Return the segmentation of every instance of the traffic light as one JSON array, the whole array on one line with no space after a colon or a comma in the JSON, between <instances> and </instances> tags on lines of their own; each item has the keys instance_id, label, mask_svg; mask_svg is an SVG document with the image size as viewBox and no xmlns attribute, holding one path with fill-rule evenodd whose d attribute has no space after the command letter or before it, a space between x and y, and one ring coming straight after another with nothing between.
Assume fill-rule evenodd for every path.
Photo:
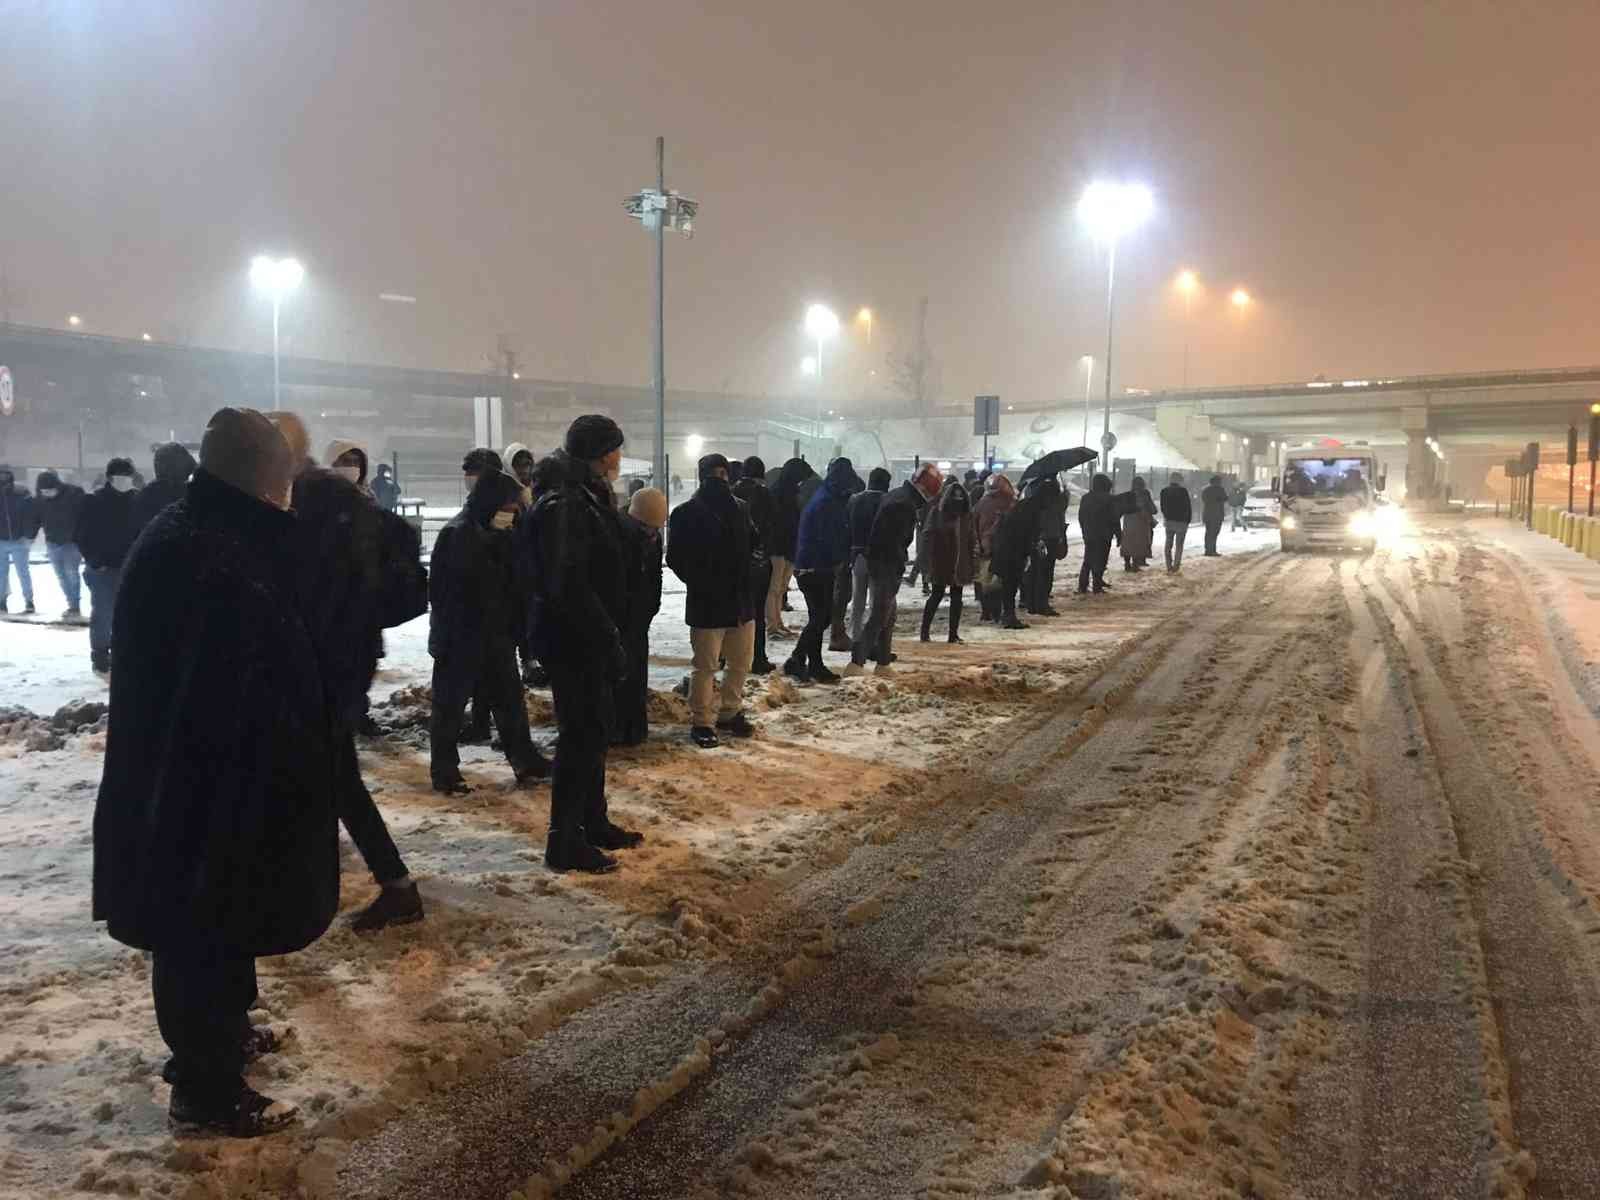
<instances>
[{"instance_id":1,"label":"traffic light","mask_svg":"<svg viewBox=\"0 0 1600 1200\"><path fill-rule=\"evenodd\" d=\"M1593 413L1590 418L1588 440L1588 461L1592 463L1600 459L1600 413Z\"/></svg>"},{"instance_id":2,"label":"traffic light","mask_svg":"<svg viewBox=\"0 0 1600 1200\"><path fill-rule=\"evenodd\" d=\"M1577 458L1578 433L1575 425L1569 425L1567 441L1567 465L1576 466Z\"/></svg>"}]
</instances>

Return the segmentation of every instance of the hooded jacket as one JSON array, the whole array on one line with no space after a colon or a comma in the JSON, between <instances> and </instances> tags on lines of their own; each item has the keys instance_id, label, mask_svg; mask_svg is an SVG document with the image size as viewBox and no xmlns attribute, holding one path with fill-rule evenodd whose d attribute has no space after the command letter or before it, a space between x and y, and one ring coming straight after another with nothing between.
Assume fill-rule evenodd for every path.
<instances>
[{"instance_id":1,"label":"hooded jacket","mask_svg":"<svg viewBox=\"0 0 1600 1200\"><path fill-rule=\"evenodd\" d=\"M826 477L804 509L798 528L795 567L797 571L834 570L850 559L851 535L848 505L859 481L848 459L840 458L830 466Z\"/></svg>"},{"instance_id":2,"label":"hooded jacket","mask_svg":"<svg viewBox=\"0 0 1600 1200\"><path fill-rule=\"evenodd\" d=\"M907 561L907 551L917 530L927 500L910 480L886 493L874 517L866 548L868 561L878 566L904 568Z\"/></svg>"},{"instance_id":3,"label":"hooded jacket","mask_svg":"<svg viewBox=\"0 0 1600 1200\"><path fill-rule=\"evenodd\" d=\"M80 513L76 541L87 567L98 569L120 568L143 526L136 507L142 491L118 492L108 482L85 497Z\"/></svg>"},{"instance_id":4,"label":"hooded jacket","mask_svg":"<svg viewBox=\"0 0 1600 1200\"><path fill-rule=\"evenodd\" d=\"M27 488L14 482L14 474L10 466L0 466L0 541L31 541L37 536L40 526L40 519L34 501Z\"/></svg>"},{"instance_id":5,"label":"hooded jacket","mask_svg":"<svg viewBox=\"0 0 1600 1200\"><path fill-rule=\"evenodd\" d=\"M792 560L795 554L799 522L802 506L800 495L801 484L815 476L815 470L802 459L792 458L782 465L778 480L771 493L774 504L772 540L768 550L772 557Z\"/></svg>"},{"instance_id":6,"label":"hooded jacket","mask_svg":"<svg viewBox=\"0 0 1600 1200\"><path fill-rule=\"evenodd\" d=\"M537 463L538 459L525 444L518 442L513 442L506 445L502 451L501 456L505 471L520 480L515 471L515 462L518 454L527 454L532 463Z\"/></svg>"},{"instance_id":7,"label":"hooded jacket","mask_svg":"<svg viewBox=\"0 0 1600 1200\"><path fill-rule=\"evenodd\" d=\"M976 545L975 522L965 484L952 480L946 484L926 524L925 537L930 582L936 585L960 587L973 582L976 577Z\"/></svg>"},{"instance_id":8,"label":"hooded jacket","mask_svg":"<svg viewBox=\"0 0 1600 1200\"><path fill-rule=\"evenodd\" d=\"M732 488L734 495L746 503L752 523L756 529L761 549L759 567L764 568L775 540L776 505L772 494L766 483L764 463L757 457L751 457L744 461L744 474Z\"/></svg>"},{"instance_id":9,"label":"hooded jacket","mask_svg":"<svg viewBox=\"0 0 1600 1200\"><path fill-rule=\"evenodd\" d=\"M977 547L979 555L986 558L993 556L995 534L1006 515L1016 506L1017 500L1014 486L1006 475L996 474L990 476L985 486L985 494L976 506L975 519Z\"/></svg>"},{"instance_id":10,"label":"hooded jacket","mask_svg":"<svg viewBox=\"0 0 1600 1200\"><path fill-rule=\"evenodd\" d=\"M380 463L371 481L371 489L374 499L382 510L393 513L397 508L400 497L400 488L389 473L388 465Z\"/></svg>"},{"instance_id":11,"label":"hooded jacket","mask_svg":"<svg viewBox=\"0 0 1600 1200\"><path fill-rule=\"evenodd\" d=\"M514 572L512 531L492 529L492 518L503 506L519 498L522 486L505 472L485 471L479 478L461 511L442 528L433 547L430 574L430 618L429 653L436 659L477 664L503 648L508 653L518 637L520 616Z\"/></svg>"},{"instance_id":12,"label":"hooded jacket","mask_svg":"<svg viewBox=\"0 0 1600 1200\"><path fill-rule=\"evenodd\" d=\"M544 664L580 665L606 671L611 679L621 678L626 664L619 630L628 613L628 585L620 522L609 482L594 478L587 465L561 451L540 461L536 475L543 490L516 528L517 560L527 599L526 624L530 650Z\"/></svg>"},{"instance_id":13,"label":"hooded jacket","mask_svg":"<svg viewBox=\"0 0 1600 1200\"><path fill-rule=\"evenodd\" d=\"M1209 523L1219 522L1223 520L1228 499L1228 492L1221 484L1213 483L1201 490L1202 512L1203 520Z\"/></svg>"},{"instance_id":14,"label":"hooded jacket","mask_svg":"<svg viewBox=\"0 0 1600 1200\"><path fill-rule=\"evenodd\" d=\"M36 498L36 508L47 542L52 545L73 544L77 535L77 527L86 494L78 485L62 483L56 472L47 470L40 473L37 480L39 494ZM56 495L48 498L42 493L55 490Z\"/></svg>"},{"instance_id":15,"label":"hooded jacket","mask_svg":"<svg viewBox=\"0 0 1600 1200\"><path fill-rule=\"evenodd\" d=\"M173 442L157 447L153 455L153 479L138 491L134 505L135 516L141 528L168 506L181 500L186 495L187 481L198 465L186 446Z\"/></svg>"},{"instance_id":16,"label":"hooded jacket","mask_svg":"<svg viewBox=\"0 0 1600 1200\"><path fill-rule=\"evenodd\" d=\"M734 496L727 481L713 476L704 480L694 496L673 510L669 518L666 563L687 586L685 623L692 628L734 628L754 618L754 599L749 583L750 563L758 538L745 503Z\"/></svg>"},{"instance_id":17,"label":"hooded jacket","mask_svg":"<svg viewBox=\"0 0 1600 1200\"><path fill-rule=\"evenodd\" d=\"M1093 477L1089 493L1084 496L1079 506L1079 525L1085 539L1109 542L1120 538L1120 508L1117 497L1112 494L1112 484L1110 479L1102 474Z\"/></svg>"},{"instance_id":18,"label":"hooded jacket","mask_svg":"<svg viewBox=\"0 0 1600 1200\"><path fill-rule=\"evenodd\" d=\"M293 952L321 936L338 908L339 883L334 738L316 653L288 581L295 518L202 471L197 472L183 501L164 510L147 529L123 569L113 643L115 662L104 767L94 819L93 914L116 940L132 947L236 958Z\"/></svg>"},{"instance_id":19,"label":"hooded jacket","mask_svg":"<svg viewBox=\"0 0 1600 1200\"><path fill-rule=\"evenodd\" d=\"M346 439L334 439L327 445L322 462L327 469L333 470L340 457L354 451L359 457L360 473L355 482L355 486L370 499L373 495L370 485L370 466L369 457L364 446L354 440Z\"/></svg>"}]
</instances>

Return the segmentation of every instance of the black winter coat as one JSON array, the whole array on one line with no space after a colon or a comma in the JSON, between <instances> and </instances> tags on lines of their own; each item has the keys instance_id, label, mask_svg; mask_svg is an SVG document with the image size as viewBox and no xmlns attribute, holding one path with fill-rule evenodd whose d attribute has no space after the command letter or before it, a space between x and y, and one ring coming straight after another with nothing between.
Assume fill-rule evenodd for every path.
<instances>
[{"instance_id":1,"label":"black winter coat","mask_svg":"<svg viewBox=\"0 0 1600 1200\"><path fill-rule=\"evenodd\" d=\"M847 507L847 514L852 555L864 551L868 544L873 523L886 492L873 490L866 490L850 498Z\"/></svg>"},{"instance_id":2,"label":"black winter coat","mask_svg":"<svg viewBox=\"0 0 1600 1200\"><path fill-rule=\"evenodd\" d=\"M815 472L803 459L795 458L787 461L781 468L778 480L771 493L775 505L770 541L762 540L771 556L792 560L796 549L799 522L803 507L800 491L803 483L815 477Z\"/></svg>"},{"instance_id":3,"label":"black winter coat","mask_svg":"<svg viewBox=\"0 0 1600 1200\"><path fill-rule=\"evenodd\" d=\"M92 568L120 568L142 527L136 511L137 492L118 492L107 484L91 493L85 498L80 514L76 540L86 565Z\"/></svg>"},{"instance_id":4,"label":"black winter coat","mask_svg":"<svg viewBox=\"0 0 1600 1200\"><path fill-rule=\"evenodd\" d=\"M611 678L620 678L625 666L619 630L627 615L628 585L620 520L608 482L592 478L587 465L560 453L553 456L563 473L559 481L545 491L519 523L517 533L517 561L525 586L529 648L541 662L583 665L607 671Z\"/></svg>"},{"instance_id":5,"label":"black winter coat","mask_svg":"<svg viewBox=\"0 0 1600 1200\"><path fill-rule=\"evenodd\" d=\"M1080 500L1078 515L1080 529L1086 540L1100 540L1108 542L1120 539L1120 520L1122 509L1117 496L1109 491L1091 491Z\"/></svg>"},{"instance_id":6,"label":"black winter coat","mask_svg":"<svg viewBox=\"0 0 1600 1200\"><path fill-rule=\"evenodd\" d=\"M54 489L58 494L49 498L39 496L36 500L36 508L47 542L53 545L74 544L86 494L78 485L61 483L53 473L47 472L40 475L39 484L41 489Z\"/></svg>"},{"instance_id":7,"label":"black winter coat","mask_svg":"<svg viewBox=\"0 0 1600 1200\"><path fill-rule=\"evenodd\" d=\"M114 626L109 732L94 823L93 918L107 921L110 936L131 947L242 957L298 951L322 934L337 910L339 887L334 737L311 637L295 603L290 580L295 519L200 471L182 501L154 521L124 565Z\"/></svg>"},{"instance_id":8,"label":"black winter coat","mask_svg":"<svg viewBox=\"0 0 1600 1200\"><path fill-rule=\"evenodd\" d=\"M627 603L623 626L637 632L647 628L661 608L663 551L660 532L626 514L621 514L620 521L627 578Z\"/></svg>"},{"instance_id":9,"label":"black winter coat","mask_svg":"<svg viewBox=\"0 0 1600 1200\"><path fill-rule=\"evenodd\" d=\"M704 481L693 497L674 510L669 518L666 563L687 586L685 621L690 628L733 628L754 619L753 595L748 585L752 548L760 542L744 503L734 496L725 480L714 478Z\"/></svg>"},{"instance_id":10,"label":"black winter coat","mask_svg":"<svg viewBox=\"0 0 1600 1200\"><path fill-rule=\"evenodd\" d=\"M771 552L770 548L776 544L775 520L776 516L776 505L771 492L763 479L745 476L732 486L733 494L747 504L751 521L759 536L763 561Z\"/></svg>"},{"instance_id":11,"label":"black winter coat","mask_svg":"<svg viewBox=\"0 0 1600 1200\"><path fill-rule=\"evenodd\" d=\"M905 567L907 560L907 551L917 531L922 511L927 504L926 497L909 480L885 494L874 517L867 544L867 557L875 565Z\"/></svg>"},{"instance_id":12,"label":"black winter coat","mask_svg":"<svg viewBox=\"0 0 1600 1200\"><path fill-rule=\"evenodd\" d=\"M430 614L429 653L437 660L479 664L498 651L510 652L517 639L519 612L512 532L490 529L468 505L442 528L433 547L430 571Z\"/></svg>"},{"instance_id":13,"label":"black winter coat","mask_svg":"<svg viewBox=\"0 0 1600 1200\"><path fill-rule=\"evenodd\" d=\"M179 443L168 443L156 448L153 457L154 479L137 493L134 507L141 528L148 523L166 507L185 497L187 480L198 465L189 451Z\"/></svg>"},{"instance_id":14,"label":"black winter coat","mask_svg":"<svg viewBox=\"0 0 1600 1200\"><path fill-rule=\"evenodd\" d=\"M1202 505L1203 520L1210 522L1219 522L1224 518L1226 506L1228 502L1228 491L1220 485L1212 484L1203 489L1200 494Z\"/></svg>"},{"instance_id":15,"label":"black winter coat","mask_svg":"<svg viewBox=\"0 0 1600 1200\"><path fill-rule=\"evenodd\" d=\"M0 492L0 541L32 541L39 532L40 520L35 501L27 489L19 485L14 485L8 489Z\"/></svg>"},{"instance_id":16,"label":"black winter coat","mask_svg":"<svg viewBox=\"0 0 1600 1200\"><path fill-rule=\"evenodd\" d=\"M1164 521L1168 524L1186 526L1192 522L1192 499L1187 489L1181 485L1171 484L1161 490L1160 497L1160 511Z\"/></svg>"},{"instance_id":17,"label":"black winter coat","mask_svg":"<svg viewBox=\"0 0 1600 1200\"><path fill-rule=\"evenodd\" d=\"M381 644L379 609L381 579L379 514L374 503L351 482L329 470L310 467L295 480L293 498L296 520L293 550L297 598L318 655L331 710L346 730L352 730L366 711L366 695L376 670Z\"/></svg>"}]
</instances>

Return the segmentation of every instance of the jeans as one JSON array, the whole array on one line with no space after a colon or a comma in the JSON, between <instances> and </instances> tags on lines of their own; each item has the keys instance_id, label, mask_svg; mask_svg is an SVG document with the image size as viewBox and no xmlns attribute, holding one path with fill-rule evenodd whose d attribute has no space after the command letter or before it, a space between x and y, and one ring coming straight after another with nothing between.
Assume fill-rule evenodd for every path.
<instances>
[{"instance_id":1,"label":"jeans","mask_svg":"<svg viewBox=\"0 0 1600 1200\"><path fill-rule=\"evenodd\" d=\"M1181 567L1184 545L1188 530L1188 526L1169 523L1165 525L1165 562L1168 570L1176 570Z\"/></svg>"},{"instance_id":2,"label":"jeans","mask_svg":"<svg viewBox=\"0 0 1600 1200\"><path fill-rule=\"evenodd\" d=\"M1232 522L1230 526L1230 531L1235 531L1247 528L1243 519L1244 511L1241 507L1232 509Z\"/></svg>"},{"instance_id":3,"label":"jeans","mask_svg":"<svg viewBox=\"0 0 1600 1200\"><path fill-rule=\"evenodd\" d=\"M1096 538L1084 537L1084 561L1080 569L1078 590L1082 592L1090 590L1091 583L1094 591L1098 592L1104 589L1103 575L1110 556L1113 539L1100 537Z\"/></svg>"},{"instance_id":4,"label":"jeans","mask_svg":"<svg viewBox=\"0 0 1600 1200\"><path fill-rule=\"evenodd\" d=\"M377 883L383 885L403 878L408 872L383 818L364 783L361 773L353 735L347 731L342 735L335 762L337 795L340 820Z\"/></svg>"},{"instance_id":5,"label":"jeans","mask_svg":"<svg viewBox=\"0 0 1600 1200\"><path fill-rule=\"evenodd\" d=\"M869 615L852 647L852 664L863 665L869 656L881 665L891 662L893 629L897 611L897 596L904 566L900 564L868 561Z\"/></svg>"},{"instance_id":6,"label":"jeans","mask_svg":"<svg viewBox=\"0 0 1600 1200\"><path fill-rule=\"evenodd\" d=\"M109 655L112 646L114 609L120 582L121 567L85 567L83 571L84 582L89 588L91 600L90 635L91 656Z\"/></svg>"},{"instance_id":7,"label":"jeans","mask_svg":"<svg viewBox=\"0 0 1600 1200\"><path fill-rule=\"evenodd\" d=\"M948 622L948 639L954 641L958 638L960 621L963 609L963 585L952 584L948 586L950 598L950 608ZM947 585L943 583L934 583L928 600L925 605L922 618L921 633L925 640L929 635L932 621L946 593Z\"/></svg>"},{"instance_id":8,"label":"jeans","mask_svg":"<svg viewBox=\"0 0 1600 1200\"><path fill-rule=\"evenodd\" d=\"M849 623L849 634L852 645L859 638L867 614L870 585L868 561L864 552L853 550L851 554L851 603Z\"/></svg>"},{"instance_id":9,"label":"jeans","mask_svg":"<svg viewBox=\"0 0 1600 1200\"><path fill-rule=\"evenodd\" d=\"M152 991L158 1028L172 1053L176 1084L192 1100L223 1105L236 1098L241 1089L249 1011L258 996L254 958L158 949L154 952L151 974Z\"/></svg>"},{"instance_id":10,"label":"jeans","mask_svg":"<svg viewBox=\"0 0 1600 1200\"><path fill-rule=\"evenodd\" d=\"M47 543L47 553L70 610L75 613L80 609L81 593L80 573L82 565L81 553L75 543Z\"/></svg>"},{"instance_id":11,"label":"jeans","mask_svg":"<svg viewBox=\"0 0 1600 1200\"><path fill-rule=\"evenodd\" d=\"M823 640L832 616L835 570L829 569L798 572L796 576L807 605L808 619L799 637L791 661L808 671L824 667L822 656Z\"/></svg>"},{"instance_id":12,"label":"jeans","mask_svg":"<svg viewBox=\"0 0 1600 1200\"><path fill-rule=\"evenodd\" d=\"M31 542L18 539L0 541L0 603L9 598L9 568L15 568L25 605L32 605L34 600L29 557Z\"/></svg>"},{"instance_id":13,"label":"jeans","mask_svg":"<svg viewBox=\"0 0 1600 1200\"><path fill-rule=\"evenodd\" d=\"M523 696L523 686L517 670L514 646L508 640L489 645L481 662L435 659L432 676L432 710L430 720L430 774L433 787L444 787L460 780L458 745L467 701L476 693L489 703L500 734L503 751L512 769L520 775L533 769L540 757L531 740Z\"/></svg>"},{"instance_id":14,"label":"jeans","mask_svg":"<svg viewBox=\"0 0 1600 1200\"><path fill-rule=\"evenodd\" d=\"M754 634L754 620L729 628L691 628L692 666L689 701L693 726L710 727L719 719L731 719L742 710L743 687L752 661ZM716 674L719 657L726 661L718 704Z\"/></svg>"}]
</instances>

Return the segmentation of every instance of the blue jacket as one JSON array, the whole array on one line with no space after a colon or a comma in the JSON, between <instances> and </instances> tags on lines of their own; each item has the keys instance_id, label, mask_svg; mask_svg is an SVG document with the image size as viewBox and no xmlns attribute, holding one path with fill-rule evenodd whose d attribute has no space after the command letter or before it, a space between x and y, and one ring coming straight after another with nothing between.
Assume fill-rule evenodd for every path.
<instances>
[{"instance_id":1,"label":"blue jacket","mask_svg":"<svg viewBox=\"0 0 1600 1200\"><path fill-rule=\"evenodd\" d=\"M831 474L820 486L804 510L800 519L794 568L798 571L836 568L848 561L851 545L847 505L850 493L848 482Z\"/></svg>"}]
</instances>

